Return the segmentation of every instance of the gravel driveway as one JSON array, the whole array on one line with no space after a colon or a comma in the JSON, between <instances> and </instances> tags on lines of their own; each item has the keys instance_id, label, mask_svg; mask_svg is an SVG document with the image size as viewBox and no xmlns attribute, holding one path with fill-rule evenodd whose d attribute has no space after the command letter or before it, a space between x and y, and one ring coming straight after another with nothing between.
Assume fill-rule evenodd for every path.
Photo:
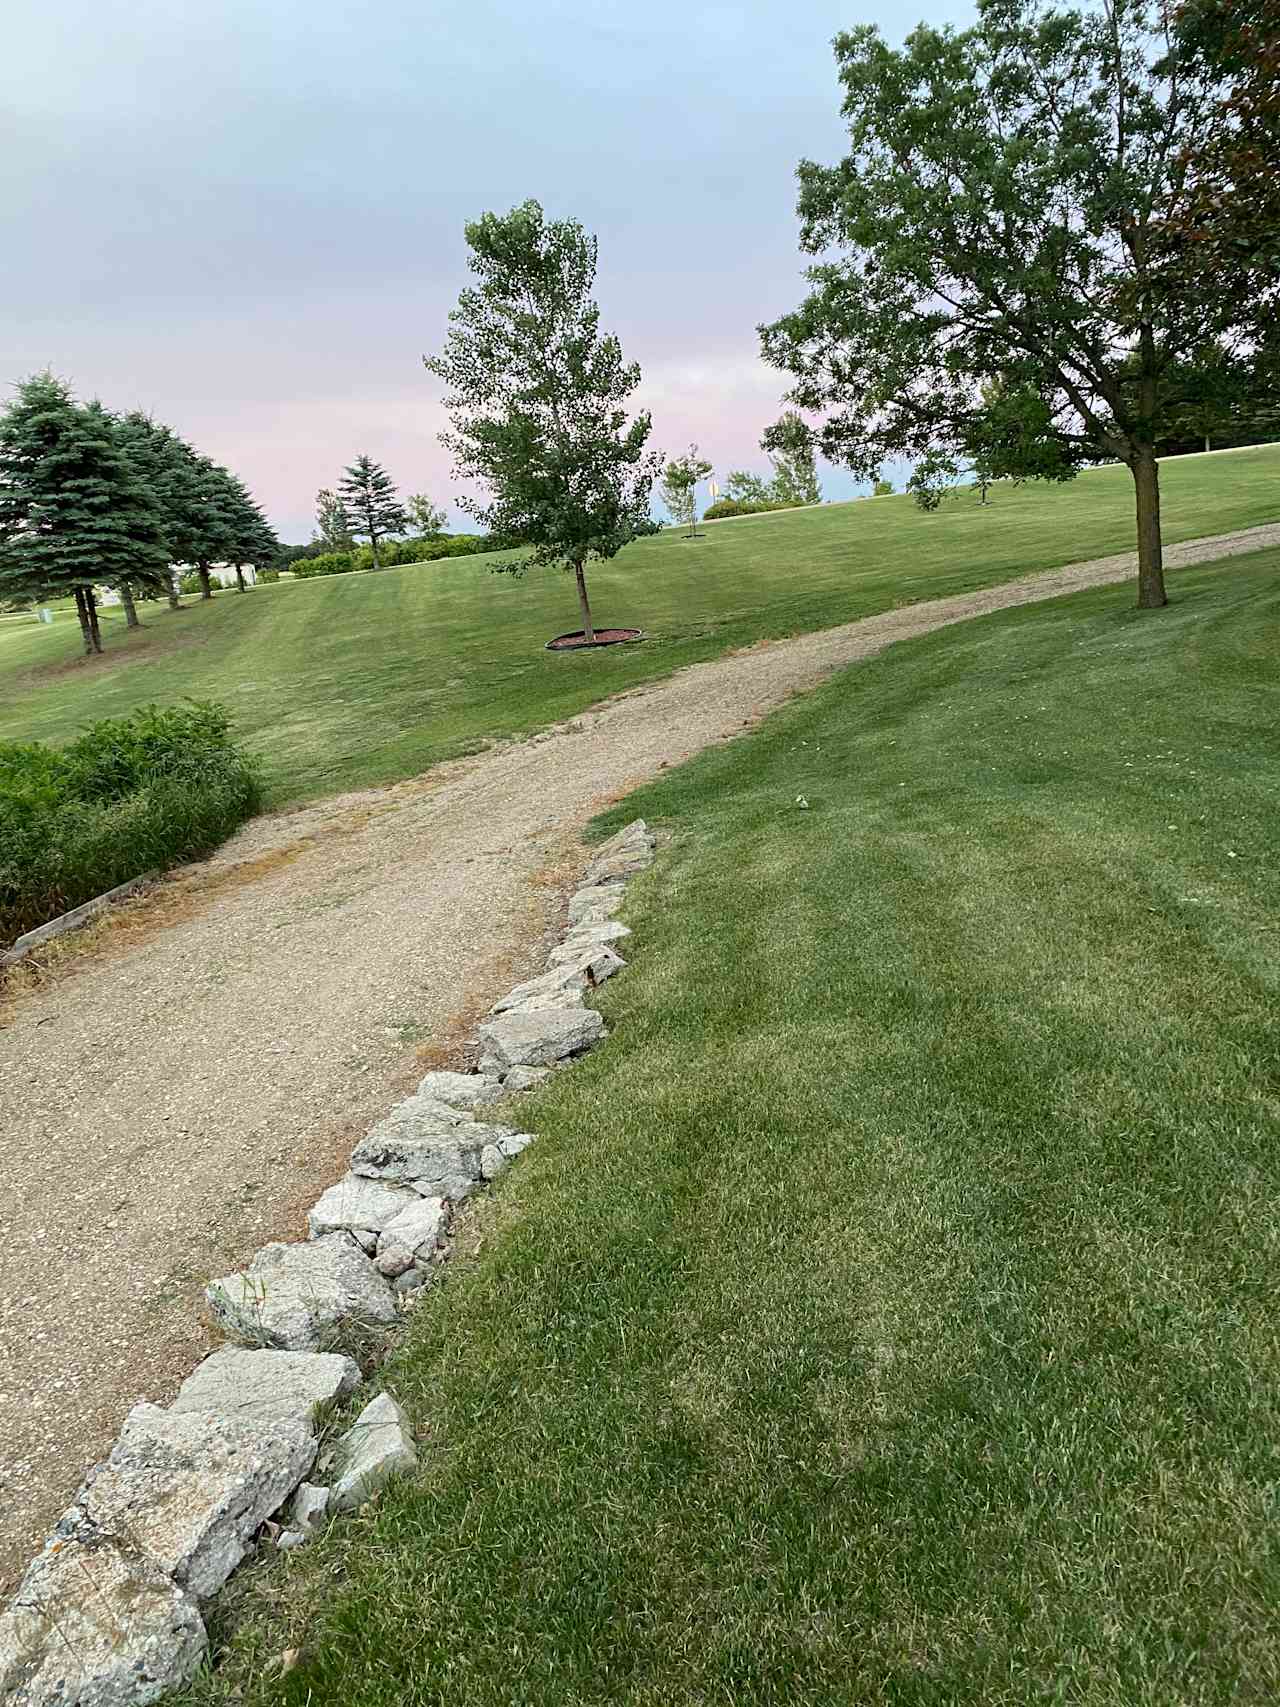
<instances>
[{"instance_id":1,"label":"gravel driveway","mask_svg":"<svg viewBox=\"0 0 1280 1707\"><path fill-rule=\"evenodd\" d=\"M185 870L112 920L104 951L76 962L40 990L20 995L0 1043L0 1177L4 1182L4 1236L0 1244L0 1590L8 1589L90 1465L107 1451L129 1406L144 1397L164 1402L206 1347L199 1292L207 1277L239 1267L269 1237L301 1235L306 1207L341 1171L354 1138L423 1071L423 1042L443 1061L474 1019L518 977L540 969L539 944L558 925L564 890L583 860L578 834L591 815L658 770L734 733L840 666L940 625L1134 573L1126 555L1042 574L972 595L925 604L696 665L535 737L440 767L414 781L255 821L205 865ZM1280 543L1280 524L1168 549L1172 565Z\"/></svg>"}]
</instances>

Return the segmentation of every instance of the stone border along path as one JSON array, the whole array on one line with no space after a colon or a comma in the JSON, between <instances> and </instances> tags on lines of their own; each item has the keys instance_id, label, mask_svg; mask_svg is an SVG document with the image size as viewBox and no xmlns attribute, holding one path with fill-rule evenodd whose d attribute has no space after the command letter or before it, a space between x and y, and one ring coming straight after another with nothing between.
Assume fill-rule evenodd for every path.
<instances>
[{"instance_id":1,"label":"stone border along path","mask_svg":"<svg viewBox=\"0 0 1280 1707\"><path fill-rule=\"evenodd\" d=\"M0 1042L0 1169L7 1181L9 1218L0 1263L0 1580L17 1571L71 1497L85 1466L108 1450L134 1394L161 1390L208 1349L187 1288L290 1228L335 1156L383 1108L411 1037L399 1035L405 1014L453 1054L452 1024L480 990L491 994L551 913L557 862L577 864L579 826L641 781L738 731L835 670L900 640L970 617L1133 576L1134 556L1125 553L769 644L688 668L599 705L567 723L404 783L253 821L207 863L176 874L108 925L107 955L77 959L43 990L19 994ZM1167 548L1170 568L1280 545L1280 523Z\"/></svg>"},{"instance_id":2,"label":"stone border along path","mask_svg":"<svg viewBox=\"0 0 1280 1707\"><path fill-rule=\"evenodd\" d=\"M346 1327L390 1329L445 1259L451 1210L533 1143L533 1135L477 1119L477 1109L531 1088L608 1035L585 996L626 964L615 947L630 931L614 919L629 877L652 863L655 839L638 819L599 848L570 904L567 933L550 955L547 971L501 997L478 1032L484 1055L475 1074L434 1070L354 1148L350 1170L311 1209L306 1243L269 1243L243 1271L210 1282L205 1298L230 1342L200 1363L167 1409L146 1402L133 1407L108 1458L91 1470L0 1619L0 1699L14 1707L138 1707L191 1680L209 1645L200 1609L258 1543L264 1524L282 1515L267 1533L282 1551L304 1545L331 1520L364 1505L394 1472L413 1470L418 1459L408 1419L387 1391L370 1401L332 1448L317 1453L315 1406L347 1395L362 1379L353 1359L321 1349Z\"/></svg>"}]
</instances>

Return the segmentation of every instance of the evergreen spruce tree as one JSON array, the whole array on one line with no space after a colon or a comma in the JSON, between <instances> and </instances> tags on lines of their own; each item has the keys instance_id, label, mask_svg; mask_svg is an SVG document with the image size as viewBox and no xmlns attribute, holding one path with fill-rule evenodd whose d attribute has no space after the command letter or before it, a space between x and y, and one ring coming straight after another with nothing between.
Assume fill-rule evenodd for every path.
<instances>
[{"instance_id":1,"label":"evergreen spruce tree","mask_svg":"<svg viewBox=\"0 0 1280 1707\"><path fill-rule=\"evenodd\" d=\"M22 382L12 403L0 415L0 593L30 598L74 596L86 653L102 652L94 585L161 587L169 566L159 506L138 476L112 417L98 405L79 406L63 382L46 373Z\"/></svg>"},{"instance_id":2,"label":"evergreen spruce tree","mask_svg":"<svg viewBox=\"0 0 1280 1707\"><path fill-rule=\"evenodd\" d=\"M369 537L374 569L379 566L378 541L388 536L407 532L409 519L398 498L394 485L386 471L366 455L361 455L345 471L339 485L340 501L352 533Z\"/></svg>"}]
</instances>

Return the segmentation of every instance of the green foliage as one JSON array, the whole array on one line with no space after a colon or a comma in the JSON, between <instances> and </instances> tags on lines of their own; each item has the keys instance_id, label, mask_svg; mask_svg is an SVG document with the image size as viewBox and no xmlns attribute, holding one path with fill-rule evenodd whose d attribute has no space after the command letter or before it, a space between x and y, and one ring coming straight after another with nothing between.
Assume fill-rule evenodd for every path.
<instances>
[{"instance_id":1,"label":"green foliage","mask_svg":"<svg viewBox=\"0 0 1280 1707\"><path fill-rule=\"evenodd\" d=\"M405 505L410 523L419 536L434 537L442 534L447 524L447 515L445 510L433 504L427 493L410 494Z\"/></svg>"},{"instance_id":2,"label":"green foliage","mask_svg":"<svg viewBox=\"0 0 1280 1707\"><path fill-rule=\"evenodd\" d=\"M771 484L758 475L744 470L732 470L728 475L725 482L724 496L729 502L766 508L775 502Z\"/></svg>"},{"instance_id":3,"label":"green foliage","mask_svg":"<svg viewBox=\"0 0 1280 1707\"><path fill-rule=\"evenodd\" d=\"M379 540L408 531L409 519L398 499L394 485L386 471L366 455L361 455L343 473L339 490L341 506L353 535L367 535L373 568L379 567Z\"/></svg>"},{"instance_id":4,"label":"green foliage","mask_svg":"<svg viewBox=\"0 0 1280 1707\"><path fill-rule=\"evenodd\" d=\"M0 418L0 591L11 597L58 597L102 583L115 586L128 579L141 588L161 586L169 571L158 503L129 461L126 447L111 416L97 404L78 405L63 382L46 373L24 381Z\"/></svg>"},{"instance_id":5,"label":"green foliage","mask_svg":"<svg viewBox=\"0 0 1280 1707\"><path fill-rule=\"evenodd\" d=\"M633 538L656 530L648 505L661 458L644 450L652 427L647 412L628 422L625 405L641 379L638 366L624 364L618 338L600 332L598 307L592 299L598 246L576 221L546 221L539 203L531 200L504 215L487 214L466 228L470 267L481 282L461 293L441 355L425 358L427 367L444 380L453 432L442 440L454 454L459 476L483 483L489 499L463 501L492 534L527 542L529 553L509 567L516 574L532 563L557 563L576 572L586 625L590 625L583 569L588 559L610 559Z\"/></svg>"},{"instance_id":6,"label":"green foliage","mask_svg":"<svg viewBox=\"0 0 1280 1707\"><path fill-rule=\"evenodd\" d=\"M1171 252L1159 233L1191 191L1174 163L1213 137L1221 75L1204 57L1169 49L1163 8L1150 0L1115 0L1061 13L1039 0L979 0L977 22L967 30L923 25L896 51L868 24L838 36L835 46L852 149L836 167L801 164L799 207L811 289L799 309L762 330L764 356L793 375L792 402L824 418L816 437L824 454L870 479L885 459L940 453L960 465L986 456L992 476L1068 479L1085 461L1116 457L1133 471L1138 512L1140 603L1164 602L1154 447L1168 423L1176 364L1207 344L1239 351L1257 331L1257 298L1274 299L1280 274L1263 253L1232 269Z\"/></svg>"},{"instance_id":7,"label":"green foliage","mask_svg":"<svg viewBox=\"0 0 1280 1707\"><path fill-rule=\"evenodd\" d=\"M349 518L341 498L332 489L321 489L316 496L316 537L317 555L351 550L355 543Z\"/></svg>"},{"instance_id":8,"label":"green foliage","mask_svg":"<svg viewBox=\"0 0 1280 1707\"><path fill-rule=\"evenodd\" d=\"M770 496L775 503L789 507L801 507L821 502L821 491L817 476L813 433L796 411L786 411L761 439L762 448L771 453L774 476L770 486Z\"/></svg>"},{"instance_id":9,"label":"green foliage","mask_svg":"<svg viewBox=\"0 0 1280 1707\"><path fill-rule=\"evenodd\" d=\"M788 502L769 499L760 500L721 498L704 510L703 519L708 521L795 508Z\"/></svg>"},{"instance_id":10,"label":"green foliage","mask_svg":"<svg viewBox=\"0 0 1280 1707\"><path fill-rule=\"evenodd\" d=\"M100 720L60 752L43 744L0 743L0 941L6 941L147 870L160 869L209 851L259 806L261 791L258 764L233 744L226 709L214 703L191 702L179 707L144 706L124 717Z\"/></svg>"},{"instance_id":11,"label":"green foliage","mask_svg":"<svg viewBox=\"0 0 1280 1707\"><path fill-rule=\"evenodd\" d=\"M185 595L200 595L203 590L203 583L198 573L193 570L179 577L178 586L179 592Z\"/></svg>"},{"instance_id":12,"label":"green foliage","mask_svg":"<svg viewBox=\"0 0 1280 1707\"><path fill-rule=\"evenodd\" d=\"M264 567L257 570L257 581L261 584L271 584L280 581L280 569L273 567Z\"/></svg>"},{"instance_id":13,"label":"green foliage","mask_svg":"<svg viewBox=\"0 0 1280 1707\"><path fill-rule=\"evenodd\" d=\"M697 510L696 501L696 488L698 483L709 478L713 467L700 453L696 444L691 444L687 453L668 462L662 472L660 491L663 502L677 525L689 527L691 534L696 531Z\"/></svg>"},{"instance_id":14,"label":"green foliage","mask_svg":"<svg viewBox=\"0 0 1280 1707\"><path fill-rule=\"evenodd\" d=\"M352 550L294 558L290 565L294 576L301 579L397 566L491 552L495 549L492 541L481 535L448 535L443 537L420 538L381 543L376 564L370 546L359 547Z\"/></svg>"},{"instance_id":15,"label":"green foliage","mask_svg":"<svg viewBox=\"0 0 1280 1707\"><path fill-rule=\"evenodd\" d=\"M875 479L873 487L872 495L877 497L893 495L895 489L893 481L886 479Z\"/></svg>"}]
</instances>

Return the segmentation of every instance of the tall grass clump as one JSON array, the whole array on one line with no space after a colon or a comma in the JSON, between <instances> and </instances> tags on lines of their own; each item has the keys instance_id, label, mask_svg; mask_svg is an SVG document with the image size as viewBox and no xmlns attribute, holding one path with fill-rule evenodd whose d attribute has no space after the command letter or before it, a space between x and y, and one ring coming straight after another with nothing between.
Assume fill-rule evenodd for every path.
<instances>
[{"instance_id":1,"label":"tall grass clump","mask_svg":"<svg viewBox=\"0 0 1280 1707\"><path fill-rule=\"evenodd\" d=\"M231 739L229 714L218 703L194 701L175 707L143 706L125 716L97 721L67 747L0 742L0 943L8 943L24 932L143 872L163 869L210 851L259 807L262 792L258 763Z\"/></svg>"}]
</instances>

